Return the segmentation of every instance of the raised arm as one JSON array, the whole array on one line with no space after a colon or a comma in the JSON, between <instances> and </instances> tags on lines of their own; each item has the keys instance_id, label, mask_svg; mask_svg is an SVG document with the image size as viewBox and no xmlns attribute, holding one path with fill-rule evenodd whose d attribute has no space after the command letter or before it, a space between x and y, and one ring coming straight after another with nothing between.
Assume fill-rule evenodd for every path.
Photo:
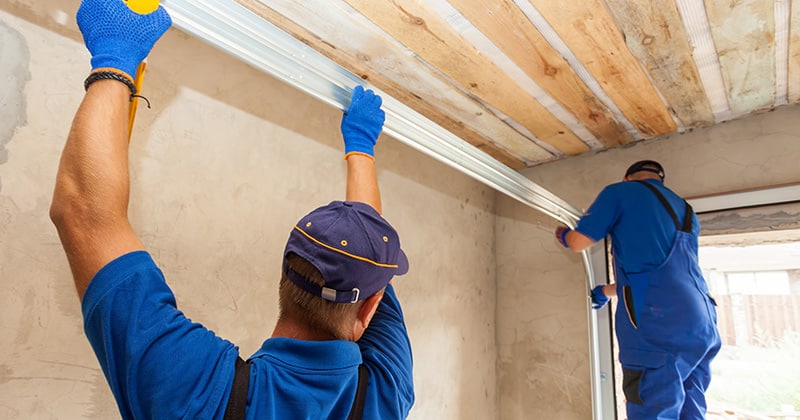
<instances>
[{"instance_id":1,"label":"raised arm","mask_svg":"<svg viewBox=\"0 0 800 420\"><path fill-rule=\"evenodd\" d=\"M49 215L56 227L69 262L78 294L81 299L93 276L106 264L117 257L132 251L143 249L143 245L132 230L127 217L129 194L128 155L128 116L131 98L134 93L133 80L138 65L146 56L154 44L171 25L171 20L162 7L147 16L133 13L121 0L83 0L76 17L86 45L92 56L92 71L86 82L87 92L76 114L62 154Z\"/></svg>"},{"instance_id":2,"label":"raised arm","mask_svg":"<svg viewBox=\"0 0 800 420\"><path fill-rule=\"evenodd\" d=\"M385 113L381 109L382 99L370 90L365 90L360 86L356 86L353 92L350 104L342 119L341 130L345 145L345 158L347 162L347 177L346 200L368 203L380 213L382 213L380 193L375 170L374 146L381 131L385 120Z\"/></svg>"},{"instance_id":3,"label":"raised arm","mask_svg":"<svg viewBox=\"0 0 800 420\"><path fill-rule=\"evenodd\" d=\"M76 115L61 159L50 213L69 261L78 293L81 298L92 277L107 263L119 256L144 247L132 230L127 218L129 187L127 156L127 122L130 91L126 86L110 79L94 83L89 89Z\"/></svg>"}]
</instances>

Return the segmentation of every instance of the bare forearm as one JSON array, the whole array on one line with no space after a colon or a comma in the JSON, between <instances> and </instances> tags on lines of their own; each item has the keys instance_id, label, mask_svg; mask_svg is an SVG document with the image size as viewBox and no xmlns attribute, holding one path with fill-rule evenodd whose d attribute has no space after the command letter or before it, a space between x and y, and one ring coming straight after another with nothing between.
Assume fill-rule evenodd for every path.
<instances>
[{"instance_id":1,"label":"bare forearm","mask_svg":"<svg viewBox=\"0 0 800 420\"><path fill-rule=\"evenodd\" d=\"M369 157L357 154L350 154L347 159L347 176L346 201L354 201L363 202L370 205L378 211L378 213L382 213L381 198L376 173L374 160Z\"/></svg>"},{"instance_id":2,"label":"bare forearm","mask_svg":"<svg viewBox=\"0 0 800 420\"><path fill-rule=\"evenodd\" d=\"M594 244L594 240L574 230L570 230L566 235L566 241L570 249L576 252L580 252L584 250Z\"/></svg>"},{"instance_id":3,"label":"bare forearm","mask_svg":"<svg viewBox=\"0 0 800 420\"><path fill-rule=\"evenodd\" d=\"M131 248L141 248L141 244L133 235L127 220L127 210L129 195L127 120L130 92L126 86L114 80L102 80L91 85L74 119L60 162L51 209L51 216L57 228L72 268L74 278L80 296L97 270L110 260Z\"/></svg>"},{"instance_id":4,"label":"bare forearm","mask_svg":"<svg viewBox=\"0 0 800 420\"><path fill-rule=\"evenodd\" d=\"M69 206L71 210L79 210L82 215L97 214L92 218L99 219L125 217L128 202L129 186L127 160L128 146L126 138L129 90L123 84L110 80L96 82L91 85L76 115L63 152L57 178L53 206Z\"/></svg>"},{"instance_id":5,"label":"bare forearm","mask_svg":"<svg viewBox=\"0 0 800 420\"><path fill-rule=\"evenodd\" d=\"M606 284L608 285L604 285L602 290L604 295L607 297L612 298L617 296L616 289L616 285L614 284Z\"/></svg>"}]
</instances>

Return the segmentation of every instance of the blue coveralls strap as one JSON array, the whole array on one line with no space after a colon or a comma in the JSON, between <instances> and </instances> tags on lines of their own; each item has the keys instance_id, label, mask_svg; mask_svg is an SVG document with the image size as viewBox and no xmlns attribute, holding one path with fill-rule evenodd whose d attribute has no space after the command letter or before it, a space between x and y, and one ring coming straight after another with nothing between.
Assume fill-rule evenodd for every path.
<instances>
[{"instance_id":1,"label":"blue coveralls strap","mask_svg":"<svg viewBox=\"0 0 800 420\"><path fill-rule=\"evenodd\" d=\"M720 340L716 325L716 309L697 261L696 238L692 233L693 211L687 202L682 223L668 201L655 185L639 181L641 185L653 192L669 214L677 230L672 246L664 262L655 269L631 274L615 263L616 285L620 301L616 311L615 329L620 346L619 355L623 370L623 389L627 402L628 420L649 419L705 419L706 404L704 394L710 382L710 362L719 350Z\"/></svg>"}]
</instances>

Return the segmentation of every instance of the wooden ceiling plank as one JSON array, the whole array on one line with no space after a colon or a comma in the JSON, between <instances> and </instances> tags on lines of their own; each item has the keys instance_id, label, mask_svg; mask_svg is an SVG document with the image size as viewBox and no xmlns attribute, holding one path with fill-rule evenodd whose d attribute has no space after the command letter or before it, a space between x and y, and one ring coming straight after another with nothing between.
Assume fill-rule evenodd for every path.
<instances>
[{"instance_id":1,"label":"wooden ceiling plank","mask_svg":"<svg viewBox=\"0 0 800 420\"><path fill-rule=\"evenodd\" d=\"M512 0L450 0L450 4L454 7L499 48L533 80L553 98L572 114L591 133L606 146L615 146L632 142L633 138L622 123L618 121L614 115L596 96L574 71L559 52L553 48Z\"/></svg>"},{"instance_id":2,"label":"wooden ceiling plank","mask_svg":"<svg viewBox=\"0 0 800 420\"><path fill-rule=\"evenodd\" d=\"M488 154L501 163L517 171L532 166L533 162L523 162L519 160L519 158L494 144L490 143L482 143L484 144L475 145L476 149ZM545 160L535 162L536 164L545 162Z\"/></svg>"},{"instance_id":3,"label":"wooden ceiling plank","mask_svg":"<svg viewBox=\"0 0 800 420\"><path fill-rule=\"evenodd\" d=\"M800 101L800 4L793 2L791 6L789 44L788 83L788 103L794 103Z\"/></svg>"},{"instance_id":4,"label":"wooden ceiling plank","mask_svg":"<svg viewBox=\"0 0 800 420\"><path fill-rule=\"evenodd\" d=\"M627 48L625 41L611 14L603 0L560 1L546 0L528 0L539 11L574 54L591 73L620 110L644 137L650 137L670 133L676 130L677 126L658 93L640 64Z\"/></svg>"},{"instance_id":5,"label":"wooden ceiling plank","mask_svg":"<svg viewBox=\"0 0 800 420\"><path fill-rule=\"evenodd\" d=\"M565 154L574 155L588 151L589 147L566 126L530 95L519 94L525 90L461 37L442 18L419 2L411 0L378 1L370 0L344 0L403 44L424 60L460 85L471 94L512 118L531 132L540 140L548 143Z\"/></svg>"},{"instance_id":6,"label":"wooden ceiling plank","mask_svg":"<svg viewBox=\"0 0 800 420\"><path fill-rule=\"evenodd\" d=\"M774 37L775 27L773 2L760 0L738 0L734 1L714 1L704 2L727 91L729 104L733 112L738 115L773 106L775 102L775 54Z\"/></svg>"},{"instance_id":7,"label":"wooden ceiling plank","mask_svg":"<svg viewBox=\"0 0 800 420\"><path fill-rule=\"evenodd\" d=\"M242 5L352 72L367 80L373 85L410 107L474 146L478 146L501 162L515 169L525 167L529 164L552 159L554 155L524 136L472 99L431 73L423 64L408 55L405 49L398 52L382 43L375 42L381 35L354 23L351 16L339 9L332 7L321 9L305 2L271 1L270 7L257 0L236 0ZM303 25L295 23L302 18Z\"/></svg>"},{"instance_id":8,"label":"wooden ceiling plank","mask_svg":"<svg viewBox=\"0 0 800 420\"><path fill-rule=\"evenodd\" d=\"M711 107L692 55L692 50L677 6L673 0L605 0L623 32L626 43L632 54L643 64L653 81L673 112L685 127L695 127L714 124L714 118Z\"/></svg>"}]
</instances>

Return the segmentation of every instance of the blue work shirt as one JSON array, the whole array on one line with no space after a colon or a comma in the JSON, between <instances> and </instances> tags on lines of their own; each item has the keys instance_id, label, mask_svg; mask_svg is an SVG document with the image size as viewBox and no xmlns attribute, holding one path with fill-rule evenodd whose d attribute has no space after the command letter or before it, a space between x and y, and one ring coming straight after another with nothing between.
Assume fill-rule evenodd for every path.
<instances>
[{"instance_id":1,"label":"blue work shirt","mask_svg":"<svg viewBox=\"0 0 800 420\"><path fill-rule=\"evenodd\" d=\"M147 252L137 251L122 256L104 266L90 282L82 302L85 332L95 352L124 419L166 418L221 419L224 415L232 384L238 348L198 323L193 322L177 309L175 299L162 274ZM363 418L401 419L406 417L414 401L411 349L401 309L393 288L389 285L370 325L358 343L343 340L323 341L306 341L283 338L268 338L250 360L251 375L247 403L247 419L300 419L347 418L355 397L359 363L364 363L370 373Z\"/></svg>"},{"instance_id":2,"label":"blue work shirt","mask_svg":"<svg viewBox=\"0 0 800 420\"><path fill-rule=\"evenodd\" d=\"M673 244L677 231L676 227L669 214L652 191L637 182L618 182L604 188L578 223L575 230L595 241L599 241L610 234L616 264L630 274L652 270L664 262ZM648 179L643 181L658 187L676 213L682 225L685 212L685 201L658 180ZM697 255L697 243L696 239L699 234L699 225L693 213L692 235L695 239L692 251Z\"/></svg>"}]
</instances>

